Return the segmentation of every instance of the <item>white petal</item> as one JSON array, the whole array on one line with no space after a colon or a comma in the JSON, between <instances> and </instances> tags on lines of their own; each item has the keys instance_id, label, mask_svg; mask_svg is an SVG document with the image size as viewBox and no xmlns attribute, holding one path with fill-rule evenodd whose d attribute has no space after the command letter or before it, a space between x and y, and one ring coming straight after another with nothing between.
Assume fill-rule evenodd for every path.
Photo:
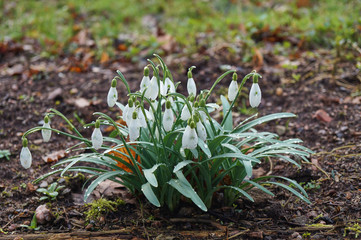
<instances>
[{"instance_id":1,"label":"white petal","mask_svg":"<svg viewBox=\"0 0 361 240\"><path fill-rule=\"evenodd\" d=\"M133 113L135 109L135 108L134 104L133 107L129 107L128 111L127 111L125 116L124 116L125 118L125 120L127 124L128 126L130 122L131 122Z\"/></svg>"},{"instance_id":2,"label":"white petal","mask_svg":"<svg viewBox=\"0 0 361 240\"><path fill-rule=\"evenodd\" d=\"M197 121L196 127L199 138L203 140L204 141L206 141L207 137L207 133L205 128L203 124L202 124L200 120L198 123Z\"/></svg>"},{"instance_id":3,"label":"white petal","mask_svg":"<svg viewBox=\"0 0 361 240\"><path fill-rule=\"evenodd\" d=\"M155 100L157 98L158 94L159 88L156 77L154 77L154 75L150 81L149 87L148 88L145 94L146 97L152 100Z\"/></svg>"},{"instance_id":4,"label":"white petal","mask_svg":"<svg viewBox=\"0 0 361 240\"><path fill-rule=\"evenodd\" d=\"M171 130L173 125L174 118L174 114L171 108L167 109L166 109L163 116L163 125L166 132L167 130L167 132Z\"/></svg>"},{"instance_id":5,"label":"white petal","mask_svg":"<svg viewBox=\"0 0 361 240\"><path fill-rule=\"evenodd\" d=\"M122 115L123 120L126 121L128 121L126 119L128 115L129 107L128 103L124 108Z\"/></svg>"},{"instance_id":6,"label":"white petal","mask_svg":"<svg viewBox=\"0 0 361 240\"><path fill-rule=\"evenodd\" d=\"M249 100L251 107L258 107L261 102L261 90L258 84L259 83L253 83L249 94Z\"/></svg>"},{"instance_id":7,"label":"white petal","mask_svg":"<svg viewBox=\"0 0 361 240\"><path fill-rule=\"evenodd\" d=\"M170 79L170 78L167 77L165 80L166 85L169 93L175 93L175 87L173 83Z\"/></svg>"},{"instance_id":8,"label":"white petal","mask_svg":"<svg viewBox=\"0 0 361 240\"><path fill-rule=\"evenodd\" d=\"M44 142L48 142L50 140L52 131L50 130L42 129L41 132L43 139ZM51 128L50 126L50 122L46 123L44 121L43 127L46 128Z\"/></svg>"},{"instance_id":9,"label":"white petal","mask_svg":"<svg viewBox=\"0 0 361 240\"><path fill-rule=\"evenodd\" d=\"M191 116L190 112L187 105L185 104L182 110L181 115L181 119L185 121L189 119Z\"/></svg>"},{"instance_id":10,"label":"white petal","mask_svg":"<svg viewBox=\"0 0 361 240\"><path fill-rule=\"evenodd\" d=\"M197 133L195 129L193 129L188 125L186 128L184 134L183 132L182 143L182 148L187 149L193 149L197 147L198 139Z\"/></svg>"},{"instance_id":11,"label":"white petal","mask_svg":"<svg viewBox=\"0 0 361 240\"><path fill-rule=\"evenodd\" d=\"M145 89L145 88L149 87L150 83L150 79L149 76L143 76L142 81L141 79L140 90L142 93Z\"/></svg>"},{"instance_id":12,"label":"white petal","mask_svg":"<svg viewBox=\"0 0 361 240\"><path fill-rule=\"evenodd\" d=\"M137 111L139 121L140 127L144 127L145 128L147 127L147 123L146 122L145 117L141 109L139 107Z\"/></svg>"},{"instance_id":13,"label":"white petal","mask_svg":"<svg viewBox=\"0 0 361 240\"><path fill-rule=\"evenodd\" d=\"M128 127L129 125L129 137L130 141L134 141L139 137L140 133L140 127L139 120L137 119L132 119L129 124Z\"/></svg>"},{"instance_id":14,"label":"white petal","mask_svg":"<svg viewBox=\"0 0 361 240\"><path fill-rule=\"evenodd\" d=\"M115 87L111 87L109 90L107 98L107 102L109 107L113 107L115 104L118 98L118 94L116 89Z\"/></svg>"},{"instance_id":15,"label":"white petal","mask_svg":"<svg viewBox=\"0 0 361 240\"><path fill-rule=\"evenodd\" d=\"M193 96L196 96L196 91L197 91L195 82L193 78L189 78L187 83L187 87L188 93L189 95L193 94Z\"/></svg>"},{"instance_id":16,"label":"white petal","mask_svg":"<svg viewBox=\"0 0 361 240\"><path fill-rule=\"evenodd\" d=\"M209 121L208 118L207 114L203 111L199 111L201 118L203 122L208 122Z\"/></svg>"},{"instance_id":17,"label":"white petal","mask_svg":"<svg viewBox=\"0 0 361 240\"><path fill-rule=\"evenodd\" d=\"M98 149L100 148L103 143L103 138L100 128L95 128L92 134L91 139L93 148L97 150Z\"/></svg>"},{"instance_id":18,"label":"white petal","mask_svg":"<svg viewBox=\"0 0 361 240\"><path fill-rule=\"evenodd\" d=\"M167 92L168 88L167 90L167 86L165 82L161 81L160 84L160 93L162 96L166 96Z\"/></svg>"},{"instance_id":19,"label":"white petal","mask_svg":"<svg viewBox=\"0 0 361 240\"><path fill-rule=\"evenodd\" d=\"M20 154L20 161L22 166L26 169L30 168L30 167L32 163L32 156L30 151L28 147L23 147Z\"/></svg>"},{"instance_id":20,"label":"white petal","mask_svg":"<svg viewBox=\"0 0 361 240\"><path fill-rule=\"evenodd\" d=\"M228 97L229 101L232 101L230 102L234 101L235 98L237 94L238 90L238 86L237 81L234 81L232 80L229 87L228 92Z\"/></svg>"}]
</instances>

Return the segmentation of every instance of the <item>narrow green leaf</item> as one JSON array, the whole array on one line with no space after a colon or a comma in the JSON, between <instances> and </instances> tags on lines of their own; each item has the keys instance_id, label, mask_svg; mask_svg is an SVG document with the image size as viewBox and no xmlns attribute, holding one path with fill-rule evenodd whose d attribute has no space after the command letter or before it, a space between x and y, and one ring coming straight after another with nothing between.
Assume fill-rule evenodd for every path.
<instances>
[{"instance_id":1,"label":"narrow green leaf","mask_svg":"<svg viewBox=\"0 0 361 240\"><path fill-rule=\"evenodd\" d=\"M174 168L173 173L174 173L180 170L184 167L191 163L195 163L193 161L189 160L185 160L183 161L178 163Z\"/></svg>"},{"instance_id":2,"label":"narrow green leaf","mask_svg":"<svg viewBox=\"0 0 361 240\"><path fill-rule=\"evenodd\" d=\"M161 206L158 199L154 193L151 186L149 182L146 183L141 186L141 190L145 196L149 201L149 202L158 207L160 207Z\"/></svg>"},{"instance_id":3,"label":"narrow green leaf","mask_svg":"<svg viewBox=\"0 0 361 240\"><path fill-rule=\"evenodd\" d=\"M223 125L224 129L228 131L232 131L233 127L232 113L229 113L227 119L226 119L221 122L225 123ZM222 102L223 110L223 114L225 117L230 108L230 105L227 99L222 94L220 97Z\"/></svg>"},{"instance_id":4,"label":"narrow green leaf","mask_svg":"<svg viewBox=\"0 0 361 240\"><path fill-rule=\"evenodd\" d=\"M155 187L158 187L158 182L154 174L154 173L157 169L159 166L164 165L166 164L161 163L163 164L157 164L152 167L153 168L148 169L144 169L143 172L145 177L150 184Z\"/></svg>"},{"instance_id":5,"label":"narrow green leaf","mask_svg":"<svg viewBox=\"0 0 361 240\"><path fill-rule=\"evenodd\" d=\"M212 155L208 146L202 139L198 138L198 145L201 149L207 156L209 159Z\"/></svg>"}]
</instances>

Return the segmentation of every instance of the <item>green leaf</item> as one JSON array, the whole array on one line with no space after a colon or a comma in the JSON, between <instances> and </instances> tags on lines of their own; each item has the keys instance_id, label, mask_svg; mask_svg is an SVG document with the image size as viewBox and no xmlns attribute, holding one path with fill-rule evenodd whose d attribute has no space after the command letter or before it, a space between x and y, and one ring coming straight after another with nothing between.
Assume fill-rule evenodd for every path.
<instances>
[{"instance_id":1,"label":"green leaf","mask_svg":"<svg viewBox=\"0 0 361 240\"><path fill-rule=\"evenodd\" d=\"M311 202L303 195L292 188L291 187L279 182L269 182L269 183L280 186L280 187L284 188L292 193L302 200L309 204L311 204Z\"/></svg>"},{"instance_id":2,"label":"green leaf","mask_svg":"<svg viewBox=\"0 0 361 240\"><path fill-rule=\"evenodd\" d=\"M158 199L154 193L151 186L149 182L148 182L144 184L143 184L141 188L141 190L145 196L149 201L149 202L158 207L160 207L160 204Z\"/></svg>"},{"instance_id":3,"label":"green leaf","mask_svg":"<svg viewBox=\"0 0 361 240\"><path fill-rule=\"evenodd\" d=\"M250 180L246 180L244 181L250 184L251 184L261 190L267 194L272 195L270 196L274 196L274 194L267 189L261 185L257 183Z\"/></svg>"},{"instance_id":4,"label":"green leaf","mask_svg":"<svg viewBox=\"0 0 361 240\"><path fill-rule=\"evenodd\" d=\"M8 160L10 160L9 156L11 155L10 151L8 150L0 150L0 158L4 158L4 157Z\"/></svg>"},{"instance_id":5,"label":"green leaf","mask_svg":"<svg viewBox=\"0 0 361 240\"><path fill-rule=\"evenodd\" d=\"M144 169L143 172L145 177L150 184L155 187L158 187L158 183L156 178L154 174L154 173L157 169L159 166L164 165L166 164L161 163L163 164L157 164L152 167L153 168L148 169Z\"/></svg>"},{"instance_id":6,"label":"green leaf","mask_svg":"<svg viewBox=\"0 0 361 240\"><path fill-rule=\"evenodd\" d=\"M174 173L180 170L184 167L191 163L195 163L193 161L189 160L185 160L183 161L178 163L174 168L173 173Z\"/></svg>"},{"instance_id":7,"label":"green leaf","mask_svg":"<svg viewBox=\"0 0 361 240\"><path fill-rule=\"evenodd\" d=\"M202 139L198 138L198 145L201 149L207 156L209 159L212 155L208 146Z\"/></svg>"},{"instance_id":8,"label":"green leaf","mask_svg":"<svg viewBox=\"0 0 361 240\"><path fill-rule=\"evenodd\" d=\"M124 173L124 171L113 171L109 172L105 172L105 173L100 175L97 179L93 181L87 189L85 193L84 194L84 201L86 201L88 197L89 197L91 193L96 187L99 184L105 180L116 176L119 175L123 175Z\"/></svg>"},{"instance_id":9,"label":"green leaf","mask_svg":"<svg viewBox=\"0 0 361 240\"><path fill-rule=\"evenodd\" d=\"M242 189L238 187L232 186L222 186L219 188L229 188L235 190L246 197L247 198L251 201L254 202L254 200L247 192Z\"/></svg>"},{"instance_id":10,"label":"green leaf","mask_svg":"<svg viewBox=\"0 0 361 240\"><path fill-rule=\"evenodd\" d=\"M225 130L231 131L233 130L233 126L232 113L228 114L228 115L227 119L226 119L221 122L224 122L223 126ZM220 97L222 102L223 110L223 116L226 116L227 113L230 108L230 105L227 99L222 94Z\"/></svg>"},{"instance_id":11,"label":"green leaf","mask_svg":"<svg viewBox=\"0 0 361 240\"><path fill-rule=\"evenodd\" d=\"M296 115L292 113L274 113L276 114L272 114L265 116L261 117L243 125L238 128L237 128L231 133L237 133L246 131L255 126L266 122L282 118L285 118L296 117Z\"/></svg>"}]
</instances>

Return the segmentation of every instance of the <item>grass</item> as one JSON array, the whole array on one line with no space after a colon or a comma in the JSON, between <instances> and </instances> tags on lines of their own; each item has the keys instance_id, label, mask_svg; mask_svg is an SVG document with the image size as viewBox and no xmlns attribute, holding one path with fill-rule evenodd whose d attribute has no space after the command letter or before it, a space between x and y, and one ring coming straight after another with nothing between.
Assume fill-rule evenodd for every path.
<instances>
[{"instance_id":1,"label":"grass","mask_svg":"<svg viewBox=\"0 0 361 240\"><path fill-rule=\"evenodd\" d=\"M0 6L3 10L0 14L0 41L9 38L19 40L25 37L37 39L45 46L55 42L61 46L67 45L79 29L89 29L99 49L104 49L109 52L114 39L120 34L131 34L127 43L129 47L126 54L133 56L141 51L143 43L147 47L158 48L159 44L149 28L145 26L142 20L145 15L151 15L158 19L159 25L164 32L173 36L178 44L192 52L196 51L199 45L211 46L218 41L232 42L239 41L252 45L257 45L259 35L266 31L270 34L274 33L302 38L316 46L333 47L340 41L347 41L361 43L359 37L361 26L361 6L357 0L349 1L345 0L311 1L313 5L306 8L296 8L296 0L270 1L247 1L205 0L201 1L193 0L175 0L171 1L159 0L128 0L120 1L104 0L100 1L80 0L75 1L67 0L58 1L52 0L30 0L24 1L18 0L16 1L0 1ZM283 28L279 33L278 28Z\"/></svg>"}]
</instances>

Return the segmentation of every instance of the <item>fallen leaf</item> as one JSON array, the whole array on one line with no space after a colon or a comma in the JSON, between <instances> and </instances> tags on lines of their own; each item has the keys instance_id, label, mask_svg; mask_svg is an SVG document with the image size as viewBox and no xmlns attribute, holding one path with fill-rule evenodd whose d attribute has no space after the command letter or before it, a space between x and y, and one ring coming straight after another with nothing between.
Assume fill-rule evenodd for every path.
<instances>
[{"instance_id":1,"label":"fallen leaf","mask_svg":"<svg viewBox=\"0 0 361 240\"><path fill-rule=\"evenodd\" d=\"M41 158L47 163L57 162L59 160L67 156L67 153L63 150L58 150L60 151L56 151L51 153L44 157Z\"/></svg>"},{"instance_id":2,"label":"fallen leaf","mask_svg":"<svg viewBox=\"0 0 361 240\"><path fill-rule=\"evenodd\" d=\"M103 52L101 56L100 63L104 63L108 62L110 58L109 57L108 53L104 52Z\"/></svg>"},{"instance_id":3,"label":"fallen leaf","mask_svg":"<svg viewBox=\"0 0 361 240\"><path fill-rule=\"evenodd\" d=\"M328 123L332 121L332 119L329 115L328 113L321 109L317 110L315 114L311 117L313 118L317 118L316 119L323 122Z\"/></svg>"},{"instance_id":4,"label":"fallen leaf","mask_svg":"<svg viewBox=\"0 0 361 240\"><path fill-rule=\"evenodd\" d=\"M48 100L53 100L58 97L61 96L62 92L62 88L57 88L55 89L49 93L48 98Z\"/></svg>"}]
</instances>

